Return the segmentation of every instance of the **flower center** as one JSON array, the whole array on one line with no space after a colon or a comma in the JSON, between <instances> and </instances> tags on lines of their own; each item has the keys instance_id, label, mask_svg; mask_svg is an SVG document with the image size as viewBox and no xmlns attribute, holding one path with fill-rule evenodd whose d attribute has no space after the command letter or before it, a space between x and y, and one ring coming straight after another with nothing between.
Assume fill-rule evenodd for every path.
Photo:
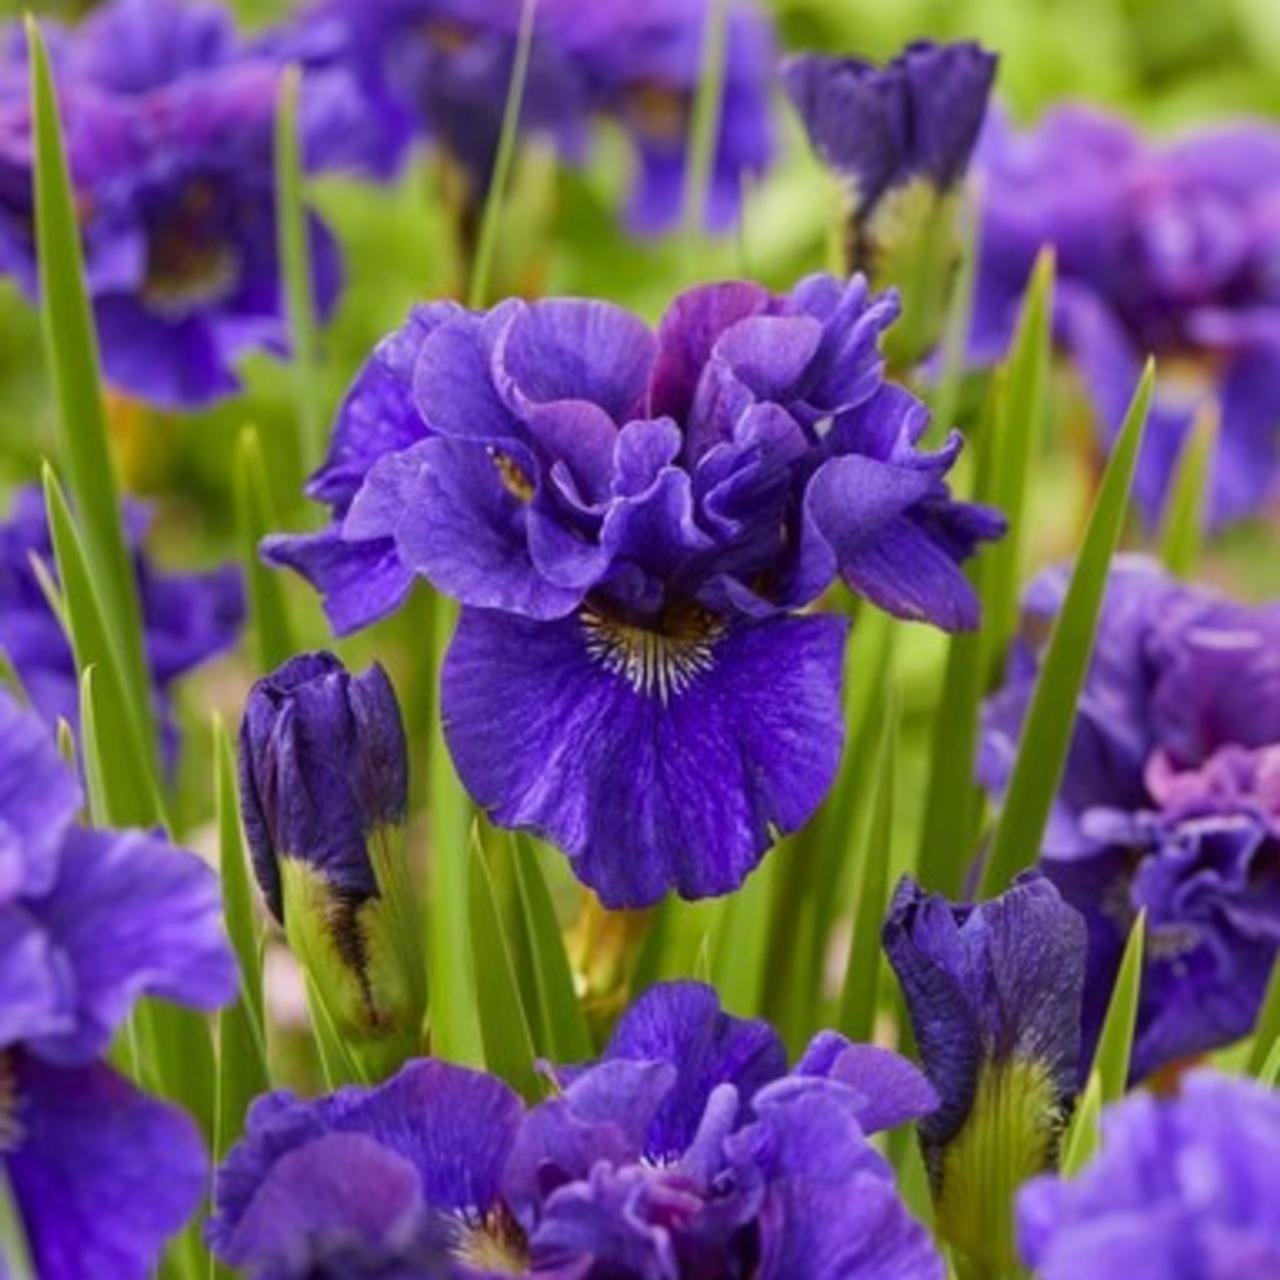
<instances>
[{"instance_id":1,"label":"flower center","mask_svg":"<svg viewBox=\"0 0 1280 1280\"><path fill-rule=\"evenodd\" d=\"M626 92L626 105L628 114L642 134L653 141L672 145L682 143L687 134L688 120L688 104L685 94L659 82L646 81L632 85Z\"/></svg>"},{"instance_id":2,"label":"flower center","mask_svg":"<svg viewBox=\"0 0 1280 1280\"><path fill-rule=\"evenodd\" d=\"M457 1260L480 1271L499 1274L524 1275L528 1266L528 1252L524 1235L521 1229L504 1207L498 1206L487 1215L479 1225L464 1224L459 1242L453 1250Z\"/></svg>"},{"instance_id":3,"label":"flower center","mask_svg":"<svg viewBox=\"0 0 1280 1280\"><path fill-rule=\"evenodd\" d=\"M18 1101L16 1068L11 1054L0 1051L0 1154L16 1149L24 1136L18 1118Z\"/></svg>"},{"instance_id":4,"label":"flower center","mask_svg":"<svg viewBox=\"0 0 1280 1280\"><path fill-rule=\"evenodd\" d=\"M465 23L455 19L445 18L428 19L422 26L422 30L429 44L439 52L448 55L462 54L473 42L477 33Z\"/></svg>"},{"instance_id":5,"label":"flower center","mask_svg":"<svg viewBox=\"0 0 1280 1280\"><path fill-rule=\"evenodd\" d=\"M589 609L582 612L581 619L589 655L612 674L623 677L637 693L647 696L656 695L665 706L672 696L684 693L698 676L713 669L715 645L725 632L725 624L701 608L683 609L654 629L621 622Z\"/></svg>"},{"instance_id":6,"label":"flower center","mask_svg":"<svg viewBox=\"0 0 1280 1280\"><path fill-rule=\"evenodd\" d=\"M217 204L217 192L209 181L197 180L188 184L175 208L158 223L149 240L147 269L142 291L145 299L160 310L180 315L200 304L212 301L230 292L239 276L239 256L213 226Z\"/></svg>"},{"instance_id":7,"label":"flower center","mask_svg":"<svg viewBox=\"0 0 1280 1280\"><path fill-rule=\"evenodd\" d=\"M488 446L487 453L494 466L505 489L521 503L528 503L533 499L535 490L533 483L527 474L511 456L493 446Z\"/></svg>"}]
</instances>

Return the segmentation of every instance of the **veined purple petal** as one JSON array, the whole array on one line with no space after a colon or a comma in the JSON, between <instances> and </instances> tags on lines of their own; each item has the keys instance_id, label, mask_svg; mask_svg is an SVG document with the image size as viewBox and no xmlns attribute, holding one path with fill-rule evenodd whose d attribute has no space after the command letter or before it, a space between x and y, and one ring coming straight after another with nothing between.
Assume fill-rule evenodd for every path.
<instances>
[{"instance_id":1,"label":"veined purple petal","mask_svg":"<svg viewBox=\"0 0 1280 1280\"><path fill-rule=\"evenodd\" d=\"M362 540L345 538L340 530L329 529L313 534L268 536L261 545L262 558L269 563L293 569L313 585L323 596L325 611L336 634L345 636L395 611L409 597L415 578L399 559L393 538L384 537Z\"/></svg>"},{"instance_id":2,"label":"veined purple petal","mask_svg":"<svg viewBox=\"0 0 1280 1280\"><path fill-rule=\"evenodd\" d=\"M69 1070L49 1065L22 1053L16 1059L15 1081L20 1108L21 1143L3 1157L40 1280L142 1280L152 1274L164 1243L195 1212L206 1185L206 1158L194 1123L177 1109L150 1099L104 1065L94 1064Z\"/></svg>"},{"instance_id":3,"label":"veined purple petal","mask_svg":"<svg viewBox=\"0 0 1280 1280\"><path fill-rule=\"evenodd\" d=\"M760 1214L760 1280L787 1280L795 1276L824 1280L866 1276L886 1280L941 1280L945 1273L941 1258L924 1228L909 1217L893 1186L891 1170L866 1139L858 1123L837 1100L814 1090L784 1094L762 1103L755 1123L729 1141L731 1152L764 1166L768 1179L766 1200Z\"/></svg>"},{"instance_id":4,"label":"veined purple petal","mask_svg":"<svg viewBox=\"0 0 1280 1280\"><path fill-rule=\"evenodd\" d=\"M555 840L575 862L575 870L610 906L648 904L673 886L690 898L726 892L739 885L779 833L794 829L811 816L833 779L842 739L839 693L844 624L836 618L781 619L665 639L588 613L545 624L470 608L465 610L445 664L443 687L445 731L454 760L468 789L499 824L533 829Z\"/></svg>"},{"instance_id":5,"label":"veined purple petal","mask_svg":"<svg viewBox=\"0 0 1280 1280\"><path fill-rule=\"evenodd\" d=\"M261 1097L250 1110L245 1135L220 1169L215 1184L215 1211L208 1225L208 1240L216 1253L227 1249L281 1159L330 1134L362 1134L409 1163L416 1171L425 1203L440 1212L483 1216L494 1203L522 1109L518 1099L503 1083L480 1073L430 1059L410 1062L391 1080L374 1088L348 1086L324 1098L306 1102L284 1092Z\"/></svg>"},{"instance_id":6,"label":"veined purple petal","mask_svg":"<svg viewBox=\"0 0 1280 1280\"><path fill-rule=\"evenodd\" d=\"M412 571L425 575L440 589L472 606L507 610L537 618L564 617L580 603L584 590L557 586L539 571L532 560L528 527L528 505L536 497L539 481L536 462L525 446L512 439L495 446L478 440L440 437L424 441L402 453L388 455L373 467L347 518L344 534L357 540L393 537L400 562Z\"/></svg>"},{"instance_id":7,"label":"veined purple petal","mask_svg":"<svg viewBox=\"0 0 1280 1280\"><path fill-rule=\"evenodd\" d=\"M252 1267L252 1274L300 1274L308 1264L323 1266L331 1255L366 1250L374 1254L410 1253L422 1228L425 1209L420 1176L412 1163L370 1137L357 1133L327 1133L280 1157L269 1170L242 1218L219 1248L220 1259L235 1267ZM311 1243L315 1256L308 1259L299 1241Z\"/></svg>"},{"instance_id":8,"label":"veined purple petal","mask_svg":"<svg viewBox=\"0 0 1280 1280\"><path fill-rule=\"evenodd\" d=\"M216 875L194 855L141 832L109 833L73 828L63 842L58 880L47 895L28 903L31 914L49 934L73 974L76 1003L73 1028L32 1041L32 1050L50 1062L66 1065L84 1063L103 1051L137 999L151 994L208 1010L231 1002L237 990L236 970L226 938Z\"/></svg>"},{"instance_id":9,"label":"veined purple petal","mask_svg":"<svg viewBox=\"0 0 1280 1280\"><path fill-rule=\"evenodd\" d=\"M603 1059L671 1063L677 1070L674 1086L651 1122L646 1139L646 1154L656 1159L669 1159L690 1145L713 1090L721 1084L734 1084L745 1106L760 1088L782 1075L786 1068L785 1049L776 1034L764 1021L739 1018L722 1011L715 989L698 982L669 982L653 988L636 1001L619 1022L603 1054Z\"/></svg>"},{"instance_id":10,"label":"veined purple petal","mask_svg":"<svg viewBox=\"0 0 1280 1280\"><path fill-rule=\"evenodd\" d=\"M531 406L566 401L585 401L599 406L618 425L635 416L643 401L657 342L644 324L625 310L606 302L578 299L553 299L537 302L515 315L497 341L493 355L495 386L514 412L523 413Z\"/></svg>"}]
</instances>

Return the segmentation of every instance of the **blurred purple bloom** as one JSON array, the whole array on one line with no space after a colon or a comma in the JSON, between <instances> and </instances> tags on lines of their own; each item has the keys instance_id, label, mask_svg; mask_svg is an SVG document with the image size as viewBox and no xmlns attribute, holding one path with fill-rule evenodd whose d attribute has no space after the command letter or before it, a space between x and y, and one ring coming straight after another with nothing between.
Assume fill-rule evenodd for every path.
<instances>
[{"instance_id":1,"label":"blurred purple bloom","mask_svg":"<svg viewBox=\"0 0 1280 1280\"><path fill-rule=\"evenodd\" d=\"M235 642L245 613L240 572L230 565L206 574L161 573L153 567L141 549L148 519L142 507L131 503L125 507L126 532L133 555L143 620L145 646L166 755L172 761L177 749L177 730L171 708L170 687L177 679ZM42 496L34 487L18 492L10 518L0 526L0 649L10 658L35 708L52 727L60 718L75 726L79 719L79 681L72 650L40 586L32 561L37 558L56 582L56 566Z\"/></svg>"},{"instance_id":2,"label":"blurred purple bloom","mask_svg":"<svg viewBox=\"0 0 1280 1280\"><path fill-rule=\"evenodd\" d=\"M984 178L984 218L972 354L983 362L1003 355L1035 254L1044 242L1055 245L1059 279L1055 320L1057 338L1078 364L1108 442L1118 430L1146 355L1156 354L1162 372L1136 483L1138 497L1148 521L1158 518L1178 453L1197 414L1210 405L1220 413L1221 430L1212 491L1212 518L1219 523L1250 515L1275 495L1280 454L1280 131L1261 124L1227 125L1159 144L1148 143L1121 121L1070 105L1053 111L1029 134L1015 134L1001 116L993 116L978 152Z\"/></svg>"},{"instance_id":3,"label":"blurred purple bloom","mask_svg":"<svg viewBox=\"0 0 1280 1280\"><path fill-rule=\"evenodd\" d=\"M256 875L274 916L285 918L279 858L301 859L321 875L344 903L353 906L379 893L377 879L366 842L377 828L402 823L407 809L407 747L398 703L386 672L377 663L361 676L352 676L332 654L316 653L297 656L255 684L248 697L240 732L239 765L243 819Z\"/></svg>"},{"instance_id":4,"label":"blurred purple bloom","mask_svg":"<svg viewBox=\"0 0 1280 1280\"><path fill-rule=\"evenodd\" d=\"M1280 605L1246 606L1171 579L1152 562L1127 556L1114 567L1064 776L1041 852L1043 869L1086 918L1090 935L1084 1030L1088 1045L1098 1036L1126 936L1139 909L1147 912L1148 941L1133 1068L1139 1078L1165 1064L1228 1043L1250 1031L1280 942ZM982 781L995 792L1005 785L1049 628L1066 590L1066 570L1053 570L1032 584L1025 603L1024 637L1014 649L1005 686L987 705L981 763Z\"/></svg>"},{"instance_id":5,"label":"blurred purple bloom","mask_svg":"<svg viewBox=\"0 0 1280 1280\"><path fill-rule=\"evenodd\" d=\"M487 196L515 59L521 0L318 0L275 36L270 47L317 73L344 73L358 89L377 128L370 131L366 168L376 176L388 177L398 169L412 140L421 133L435 140L457 165L467 182L466 205L476 210ZM580 82L540 17L521 109L522 132L550 136L566 155L581 150L584 104Z\"/></svg>"},{"instance_id":6,"label":"blurred purple bloom","mask_svg":"<svg viewBox=\"0 0 1280 1280\"><path fill-rule=\"evenodd\" d=\"M521 0L320 0L273 40L271 47L316 71L343 71L360 87L380 142L366 166L383 177L395 171L413 138L420 133L436 141L467 177L467 204L476 209L487 194L515 57ZM692 106L700 75L705 27L710 8L707 0L658 0L642 6L584 5L575 0L545 0L539 5L520 122L523 136L549 138L565 160L578 161L586 152L589 119L593 114L618 121L635 145L639 170L630 209L633 226L648 233L670 227L683 207ZM713 166L708 221L719 228L731 222L740 205L743 179L765 171L774 149L768 99L774 54L771 29L753 4L738 0L728 9L724 96Z\"/></svg>"},{"instance_id":7,"label":"blurred purple bloom","mask_svg":"<svg viewBox=\"0 0 1280 1280\"><path fill-rule=\"evenodd\" d=\"M894 896L883 931L884 948L898 977L927 1074L942 1104L917 1125L936 1207L938 1233L961 1253L999 1272L1012 1264L1013 1241L1007 1217L1001 1236L999 1195L1024 1177L1054 1167L1060 1134L1073 1105L1080 1062L1080 1020L1086 941L1084 922L1043 876L1029 872L998 898L975 904L954 904L904 878ZM986 1182L978 1186L971 1172L976 1168L987 1172Z\"/></svg>"},{"instance_id":8,"label":"blurred purple bloom","mask_svg":"<svg viewBox=\"0 0 1280 1280\"><path fill-rule=\"evenodd\" d=\"M560 1280L647 1280L651 1277L756 1280L936 1280L944 1274L939 1256L897 1197L889 1167L866 1140L876 1128L905 1121L934 1105L934 1096L912 1066L890 1054L825 1034L790 1076L781 1044L767 1025L726 1016L708 986L679 982L653 989L623 1018L601 1061L561 1073L561 1093L527 1111L502 1083L431 1059L412 1063L379 1089L346 1089L313 1103L273 1094L255 1104L246 1134L218 1174L208 1240L218 1256L256 1277L435 1275L472 1280L511 1274Z\"/></svg>"},{"instance_id":9,"label":"blurred purple bloom","mask_svg":"<svg viewBox=\"0 0 1280 1280\"><path fill-rule=\"evenodd\" d=\"M1144 1280L1260 1280L1280 1274L1280 1217L1275 1213L1274 1172L1280 1165L1280 1095L1251 1081L1200 1071L1188 1076L1177 1099L1135 1094L1106 1112L1102 1150L1075 1179L1044 1178L1028 1184L1018 1200L1023 1258L1042 1280L1072 1280L1084 1276L1130 1276Z\"/></svg>"},{"instance_id":10,"label":"blurred purple bloom","mask_svg":"<svg viewBox=\"0 0 1280 1280\"><path fill-rule=\"evenodd\" d=\"M239 389L233 363L248 350L285 351L287 343L278 260L272 151L280 65L237 46L228 16L217 7L169 0L116 0L58 41L57 72L71 168L81 214L88 280L108 379L126 392L166 408L197 407ZM31 119L25 93L0 94L0 263L32 297L37 286L32 224ZM359 103L344 85L329 81L304 97L304 145L311 167L341 162ZM337 247L324 225L311 219L315 293L322 314L336 299L339 276ZM24 67L10 76L25 81Z\"/></svg>"},{"instance_id":11,"label":"blurred purple bloom","mask_svg":"<svg viewBox=\"0 0 1280 1280\"><path fill-rule=\"evenodd\" d=\"M216 877L197 857L145 832L98 832L75 824L83 796L41 721L0 691L0 1173L8 1177L41 1280L140 1280L151 1273L163 1242L194 1211L205 1189L205 1157L195 1128L187 1117L148 1098L98 1060L140 996L155 996L208 1010L231 1001L237 991L235 970L223 929Z\"/></svg>"},{"instance_id":12,"label":"blurred purple bloom","mask_svg":"<svg viewBox=\"0 0 1280 1280\"><path fill-rule=\"evenodd\" d=\"M902 203L921 182L934 197L946 196L958 186L965 174L985 116L997 58L972 42L942 45L920 40L881 68L860 58L802 54L788 59L783 70L785 85L819 156L845 185L851 206L846 248L850 269L873 271L879 259L908 231ZM924 209L906 210L906 216L919 217Z\"/></svg>"},{"instance_id":13,"label":"blurred purple bloom","mask_svg":"<svg viewBox=\"0 0 1280 1280\"><path fill-rule=\"evenodd\" d=\"M298 569L322 591L335 628L349 632L396 608L419 575L466 606L444 670L444 716L450 748L466 786L499 824L533 829L555 840L608 906L650 904L672 887L692 898L737 888L777 836L806 822L832 782L843 738L839 696L844 621L798 614L837 578L892 613L953 629L976 626L978 602L958 565L1004 525L994 512L952 501L944 479L961 445L954 434L933 454L917 449L929 414L905 389L883 382L878 336L897 314L894 300L818 275L781 298L747 282L707 286L676 299L655 336L639 319L607 303L582 300L510 301L483 315L445 304L418 309L362 370L340 413L329 457L309 491L334 509L334 523L322 534L269 539L268 558Z\"/></svg>"},{"instance_id":14,"label":"blurred purple bloom","mask_svg":"<svg viewBox=\"0 0 1280 1280\"><path fill-rule=\"evenodd\" d=\"M620 124L635 146L638 168L629 210L631 226L647 234L672 227L683 212L694 101L702 73L704 45L714 6L707 0L651 0L648 4L583 5L574 0L545 0L555 28L553 36L572 57L581 73L591 110ZM726 30L723 92L713 155L707 221L714 229L729 226L738 215L745 181L762 176L773 156L774 138L770 99L776 53L771 25L752 0L734 0L724 7Z\"/></svg>"}]
</instances>

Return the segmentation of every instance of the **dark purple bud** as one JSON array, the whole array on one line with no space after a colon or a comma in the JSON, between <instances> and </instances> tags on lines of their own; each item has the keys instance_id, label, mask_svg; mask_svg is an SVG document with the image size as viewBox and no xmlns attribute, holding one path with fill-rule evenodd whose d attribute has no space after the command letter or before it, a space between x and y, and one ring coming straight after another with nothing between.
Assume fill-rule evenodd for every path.
<instances>
[{"instance_id":1,"label":"dark purple bud","mask_svg":"<svg viewBox=\"0 0 1280 1280\"><path fill-rule=\"evenodd\" d=\"M1031 872L997 898L976 904L954 904L904 878L895 894L883 932L885 950L898 976L927 1075L941 1098L941 1106L918 1123L921 1143L930 1176L939 1233L959 1254L1001 1275L1014 1263L1013 1194L1023 1180L1055 1167L1061 1135L1073 1104L1079 1066L1086 941L1085 922L1042 874Z\"/></svg>"},{"instance_id":2,"label":"dark purple bud","mask_svg":"<svg viewBox=\"0 0 1280 1280\"><path fill-rule=\"evenodd\" d=\"M284 911L280 857L303 861L335 890L356 904L378 895L378 882L367 841L376 828L400 824L407 809L407 748L399 706L386 672L376 663L362 675L353 676L333 654L320 652L297 656L255 685L248 698L240 735L239 763L242 811L256 875L272 912L283 921Z\"/></svg>"}]
</instances>

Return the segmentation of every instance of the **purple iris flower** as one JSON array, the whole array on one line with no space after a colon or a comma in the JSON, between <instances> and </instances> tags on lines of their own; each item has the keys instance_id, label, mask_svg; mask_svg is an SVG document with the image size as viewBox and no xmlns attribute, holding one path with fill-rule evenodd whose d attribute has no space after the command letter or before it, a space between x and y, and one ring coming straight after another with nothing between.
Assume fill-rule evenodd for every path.
<instances>
[{"instance_id":1,"label":"purple iris flower","mask_svg":"<svg viewBox=\"0 0 1280 1280\"><path fill-rule=\"evenodd\" d=\"M958 1253L985 1268L980 1274L1005 1274L1015 1263L1011 1192L1023 1179L1055 1167L1061 1133L1074 1103L1080 1064L1082 991L1085 975L1085 923L1045 877L1032 871L997 898L975 904L954 904L905 878L896 891L883 930L884 948L899 980L928 1077L940 1096L941 1105L919 1122L918 1131L934 1198L938 1232Z\"/></svg>"},{"instance_id":2,"label":"purple iris flower","mask_svg":"<svg viewBox=\"0 0 1280 1280\"><path fill-rule=\"evenodd\" d=\"M466 606L443 672L443 711L449 746L466 787L500 825L533 829L557 842L608 906L651 904L672 887L687 898L726 893L738 886L775 839L806 822L831 784L841 749L840 681L845 621L801 612L838 578L891 613L954 629L976 626L979 604L958 565L983 541L1003 531L996 513L952 501L944 479L962 443L954 433L936 453L917 449L929 414L906 390L883 381L878 336L897 314L894 298L870 296L864 281L815 276L780 298L749 282L705 286L676 300L654 335L637 317L602 301L508 302L483 315L445 304L418 309L362 370L340 413L329 458L309 490L333 508L335 522L321 534L268 540L267 557L298 569L323 592L335 628L349 632L396 608L418 575Z\"/></svg>"},{"instance_id":3,"label":"purple iris flower","mask_svg":"<svg viewBox=\"0 0 1280 1280\"><path fill-rule=\"evenodd\" d=\"M1147 949L1134 1050L1134 1076L1235 1040L1251 1030L1280 941L1280 604L1247 606L1171 579L1151 561L1125 556L1112 571L1090 671L1082 694L1069 759L1040 855L1042 868L1089 923L1089 969L1083 1014L1086 1043L1096 1041L1126 937L1140 908L1147 912ZM994 792L1004 787L1048 632L1066 590L1067 572L1054 569L1032 584L1025 603L1024 634L1012 654L1005 686L987 705L980 769L984 783Z\"/></svg>"},{"instance_id":4,"label":"purple iris flower","mask_svg":"<svg viewBox=\"0 0 1280 1280\"><path fill-rule=\"evenodd\" d=\"M967 170L985 115L996 68L996 57L971 41L945 45L922 41L911 44L883 68L859 58L803 54L788 59L783 70L785 85L819 156L845 185L851 208L846 237L848 267L873 274L925 215L929 200L944 198L958 188Z\"/></svg>"},{"instance_id":5,"label":"purple iris flower","mask_svg":"<svg viewBox=\"0 0 1280 1280\"><path fill-rule=\"evenodd\" d=\"M166 408L197 407L239 389L233 362L248 350L287 350L278 261L272 150L280 67L274 60L237 50L228 17L215 7L169 0L117 0L59 41L58 68L70 163L82 216L87 275L108 380L134 396ZM0 262L33 297L36 285L31 186L31 121L25 95L0 95L0 227ZM358 102L336 81L304 102L303 120L308 164L315 167L341 162ZM337 248L325 226L311 218L312 251L318 307L326 315L336 298L339 275Z\"/></svg>"},{"instance_id":6,"label":"purple iris flower","mask_svg":"<svg viewBox=\"0 0 1280 1280\"><path fill-rule=\"evenodd\" d=\"M414 1061L380 1089L350 1088L313 1102L275 1093L257 1102L245 1135L218 1174L208 1240L218 1256L258 1280L298 1277L446 1276L475 1280L512 1274L548 1280L813 1280L940 1280L944 1268L927 1235L899 1201L888 1165L867 1141L868 1135L926 1113L937 1100L919 1072L892 1053L823 1032L789 1075L782 1043L766 1024L725 1015L712 989L695 982L655 987L624 1016L600 1061L560 1072L557 1096L527 1109L501 1081L435 1060Z\"/></svg>"},{"instance_id":7,"label":"purple iris flower","mask_svg":"<svg viewBox=\"0 0 1280 1280\"><path fill-rule=\"evenodd\" d=\"M700 83L708 24L714 13L710 0L657 0L641 5L582 5L573 0L544 0L554 26L554 37L571 54L582 76L591 110L622 125L635 149L638 168L629 210L631 226L644 233L657 232L674 225L683 209L694 100ZM740 208L744 183L763 174L772 159L775 139L770 106L776 52L772 27L753 2L735 0L725 7L724 81L712 166L707 219L713 229L732 224Z\"/></svg>"},{"instance_id":8,"label":"purple iris flower","mask_svg":"<svg viewBox=\"0 0 1280 1280\"><path fill-rule=\"evenodd\" d=\"M18 492L9 521L0 525L0 648L12 663L35 709L51 725L62 719L78 725L79 681L72 650L40 584L32 559L39 561L56 582L56 568L43 500L38 489L26 488ZM167 755L172 759L178 746L169 690L177 679L235 642L245 613L240 572L230 565L206 574L172 574L156 571L140 549L148 518L141 506L130 503L125 508L126 533L132 552L143 617L144 641Z\"/></svg>"},{"instance_id":9,"label":"purple iris flower","mask_svg":"<svg viewBox=\"0 0 1280 1280\"><path fill-rule=\"evenodd\" d=\"M206 1160L197 1131L186 1115L146 1097L100 1060L137 999L151 995L207 1010L234 999L237 978L223 929L216 877L198 858L149 833L93 831L75 823L83 801L76 778L61 760L45 725L0 691L0 1171L9 1181L38 1275L44 1280L140 1280L152 1272L162 1245L197 1207L206 1187Z\"/></svg>"},{"instance_id":10,"label":"purple iris flower","mask_svg":"<svg viewBox=\"0 0 1280 1280\"><path fill-rule=\"evenodd\" d=\"M515 60L521 0L319 0L273 37L270 47L316 72L344 72L360 90L370 118L377 121L377 145L369 154L367 167L377 176L390 176L400 166L413 139L421 134L435 140L457 166L465 182L463 205L477 211L487 194ZM580 79L539 17L519 120L523 134L549 136L567 156L581 152L584 102Z\"/></svg>"},{"instance_id":11,"label":"purple iris flower","mask_svg":"<svg viewBox=\"0 0 1280 1280\"><path fill-rule=\"evenodd\" d=\"M1257 123L1221 127L1166 142L1150 143L1117 119L1078 106L1055 109L1031 133L1019 134L994 115L978 151L984 178L984 218L973 345L974 358L986 361L1003 355L1035 254L1044 242L1056 247L1059 280L1055 320L1057 338L1079 367L1108 442L1118 429L1146 355L1157 356L1161 375L1135 487L1143 512L1151 522L1159 516L1177 455L1197 414L1214 405L1220 417L1220 435L1212 488L1211 517L1218 523L1248 516L1275 494L1280 458L1280 130Z\"/></svg>"},{"instance_id":12,"label":"purple iris flower","mask_svg":"<svg viewBox=\"0 0 1280 1280\"><path fill-rule=\"evenodd\" d=\"M1071 1280L1085 1276L1132 1276L1147 1280L1265 1280L1280 1273L1280 1217L1275 1213L1274 1180L1280 1161L1280 1094L1247 1080L1197 1070L1183 1081L1180 1096L1171 1099L1136 1093L1105 1113L1102 1150L1074 1180L1040 1179L1025 1187L1018 1202L1023 1257L1041 1280Z\"/></svg>"}]
</instances>

